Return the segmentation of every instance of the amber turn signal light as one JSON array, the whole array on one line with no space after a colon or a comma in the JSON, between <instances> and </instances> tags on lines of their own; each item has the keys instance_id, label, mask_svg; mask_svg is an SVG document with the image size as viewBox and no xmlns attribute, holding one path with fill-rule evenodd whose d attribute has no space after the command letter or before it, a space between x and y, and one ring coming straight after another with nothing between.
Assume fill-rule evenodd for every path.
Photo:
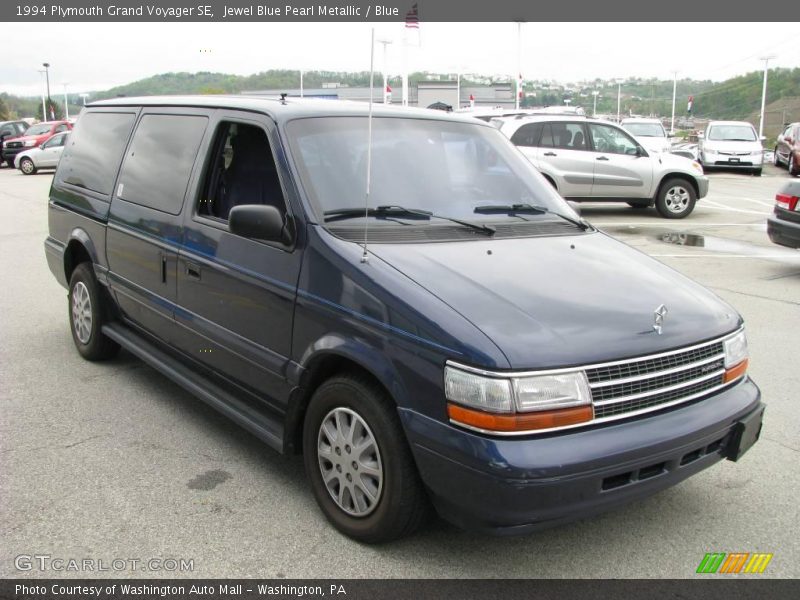
<instances>
[{"instance_id":1,"label":"amber turn signal light","mask_svg":"<svg viewBox=\"0 0 800 600\"><path fill-rule=\"evenodd\" d=\"M749 362L748 358L741 361L741 362L726 370L724 376L724 382L727 383L735 380L742 376L746 373L748 366Z\"/></svg>"},{"instance_id":2,"label":"amber turn signal light","mask_svg":"<svg viewBox=\"0 0 800 600\"><path fill-rule=\"evenodd\" d=\"M454 422L487 431L508 432L519 432L541 430L578 424L591 421L593 417L593 410L591 406L574 407L533 413L509 414L497 414L469 409L449 402L447 408L449 418Z\"/></svg>"}]
</instances>

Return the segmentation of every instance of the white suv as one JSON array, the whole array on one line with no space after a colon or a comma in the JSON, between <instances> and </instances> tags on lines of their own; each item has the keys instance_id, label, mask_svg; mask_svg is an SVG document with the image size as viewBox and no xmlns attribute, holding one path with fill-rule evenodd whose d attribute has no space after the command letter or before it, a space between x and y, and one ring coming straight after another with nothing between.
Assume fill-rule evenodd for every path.
<instances>
[{"instance_id":1,"label":"white suv","mask_svg":"<svg viewBox=\"0 0 800 600\"><path fill-rule=\"evenodd\" d=\"M536 116L500 118L499 128L522 152L559 192L565 198L577 201L624 201L634 208L655 206L662 217L675 219L688 216L693 210L696 200L705 196L708 190L708 180L700 164L687 158L667 153L650 153L620 126L609 122L573 115L537 115Z\"/></svg>"},{"instance_id":2,"label":"white suv","mask_svg":"<svg viewBox=\"0 0 800 600\"><path fill-rule=\"evenodd\" d=\"M707 168L718 167L746 170L757 176L761 176L763 164L763 153L762 140L751 123L739 121L710 121L699 143L699 159L702 165Z\"/></svg>"},{"instance_id":3,"label":"white suv","mask_svg":"<svg viewBox=\"0 0 800 600\"><path fill-rule=\"evenodd\" d=\"M672 145L666 132L660 120L653 118L628 117L621 120L620 125L635 137L648 151L657 152L669 152Z\"/></svg>"}]
</instances>

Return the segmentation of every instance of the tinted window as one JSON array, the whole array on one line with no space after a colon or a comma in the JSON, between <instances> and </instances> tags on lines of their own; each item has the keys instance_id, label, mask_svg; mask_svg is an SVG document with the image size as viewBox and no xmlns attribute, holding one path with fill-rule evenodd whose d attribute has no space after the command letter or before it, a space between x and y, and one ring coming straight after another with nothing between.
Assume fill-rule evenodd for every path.
<instances>
[{"instance_id":1,"label":"tinted window","mask_svg":"<svg viewBox=\"0 0 800 600\"><path fill-rule=\"evenodd\" d=\"M543 123L532 123L524 125L517 130L511 138L512 143L518 146L523 146L534 147L538 145L540 135L543 127Z\"/></svg>"},{"instance_id":2,"label":"tinted window","mask_svg":"<svg viewBox=\"0 0 800 600\"><path fill-rule=\"evenodd\" d=\"M130 113L88 112L82 114L67 143L56 176L56 181L78 186L106 195L110 194L122 156L133 126L135 115Z\"/></svg>"},{"instance_id":3,"label":"tinted window","mask_svg":"<svg viewBox=\"0 0 800 600\"><path fill-rule=\"evenodd\" d=\"M63 132L68 130L68 126L65 124L60 124L62 125L58 125L55 129L55 133L58 133Z\"/></svg>"},{"instance_id":4,"label":"tinted window","mask_svg":"<svg viewBox=\"0 0 800 600\"><path fill-rule=\"evenodd\" d=\"M5 126L1 128L0 129L0 136L5 136L14 135L15 131L12 126Z\"/></svg>"},{"instance_id":5,"label":"tinted window","mask_svg":"<svg viewBox=\"0 0 800 600\"><path fill-rule=\"evenodd\" d=\"M636 155L638 146L626 133L616 127L606 125L590 123L589 126L595 150L599 152L632 155Z\"/></svg>"},{"instance_id":6,"label":"tinted window","mask_svg":"<svg viewBox=\"0 0 800 600\"><path fill-rule=\"evenodd\" d=\"M207 118L203 116L171 115L145 115L139 123L121 171L117 195L124 200L172 214L180 212L189 177L207 124Z\"/></svg>"},{"instance_id":7,"label":"tinted window","mask_svg":"<svg viewBox=\"0 0 800 600\"><path fill-rule=\"evenodd\" d=\"M579 123L552 122L544 126L540 146L545 147L578 150L586 150L586 142L583 125Z\"/></svg>"}]
</instances>

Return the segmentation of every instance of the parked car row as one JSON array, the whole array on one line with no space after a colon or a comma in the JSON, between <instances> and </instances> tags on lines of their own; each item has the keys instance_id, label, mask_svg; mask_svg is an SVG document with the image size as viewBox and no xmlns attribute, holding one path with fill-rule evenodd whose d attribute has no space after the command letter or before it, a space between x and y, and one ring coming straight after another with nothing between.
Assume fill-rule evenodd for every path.
<instances>
[{"instance_id":1,"label":"parked car row","mask_svg":"<svg viewBox=\"0 0 800 600\"><path fill-rule=\"evenodd\" d=\"M564 198L576 201L626 202L632 207L643 208L655 205L662 217L675 219L687 217L694 208L696 201L707 194L709 182L699 163L684 157L647 149L622 126L607 121L571 114L556 115L536 115L495 118L493 122L522 152ZM636 121L629 125L647 133L656 133L648 122ZM658 142L658 148L664 148L663 142Z\"/></svg>"},{"instance_id":2,"label":"parked car row","mask_svg":"<svg viewBox=\"0 0 800 600\"><path fill-rule=\"evenodd\" d=\"M10 121L0 123L0 164L5 163L10 167L19 168L26 174L35 173L38 168L52 168L56 166L60 152L59 147L63 148L64 140L63 136L59 139L59 143L49 144L50 151L42 154L31 151L39 148L58 134L69 132L73 126L72 122L63 120L44 122L29 126L23 121ZM26 169L20 167L24 162ZM26 160L22 160L24 153Z\"/></svg>"}]
</instances>

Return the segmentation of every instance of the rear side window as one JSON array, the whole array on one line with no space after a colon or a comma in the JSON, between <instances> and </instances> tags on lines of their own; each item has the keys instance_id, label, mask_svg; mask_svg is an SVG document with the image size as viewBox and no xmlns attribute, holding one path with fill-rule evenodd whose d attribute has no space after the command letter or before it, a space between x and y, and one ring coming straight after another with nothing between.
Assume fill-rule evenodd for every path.
<instances>
[{"instance_id":1,"label":"rear side window","mask_svg":"<svg viewBox=\"0 0 800 600\"><path fill-rule=\"evenodd\" d=\"M543 125L542 123L532 123L521 126L512 136L511 140L514 145L521 146L534 147L538 145Z\"/></svg>"},{"instance_id":2,"label":"rear side window","mask_svg":"<svg viewBox=\"0 0 800 600\"><path fill-rule=\"evenodd\" d=\"M151 115L143 116L136 130L121 171L117 193L118 198L174 215L180 212L191 172L208 120L206 116L182 115Z\"/></svg>"},{"instance_id":3,"label":"rear side window","mask_svg":"<svg viewBox=\"0 0 800 600\"><path fill-rule=\"evenodd\" d=\"M586 150L586 140L583 125L579 123L550 122L544 125L540 146L545 147L573 150Z\"/></svg>"},{"instance_id":4,"label":"rear side window","mask_svg":"<svg viewBox=\"0 0 800 600\"><path fill-rule=\"evenodd\" d=\"M120 162L135 119L134 113L88 112L81 116L66 145L56 176L56 182L74 185L105 195L110 195Z\"/></svg>"}]
</instances>

